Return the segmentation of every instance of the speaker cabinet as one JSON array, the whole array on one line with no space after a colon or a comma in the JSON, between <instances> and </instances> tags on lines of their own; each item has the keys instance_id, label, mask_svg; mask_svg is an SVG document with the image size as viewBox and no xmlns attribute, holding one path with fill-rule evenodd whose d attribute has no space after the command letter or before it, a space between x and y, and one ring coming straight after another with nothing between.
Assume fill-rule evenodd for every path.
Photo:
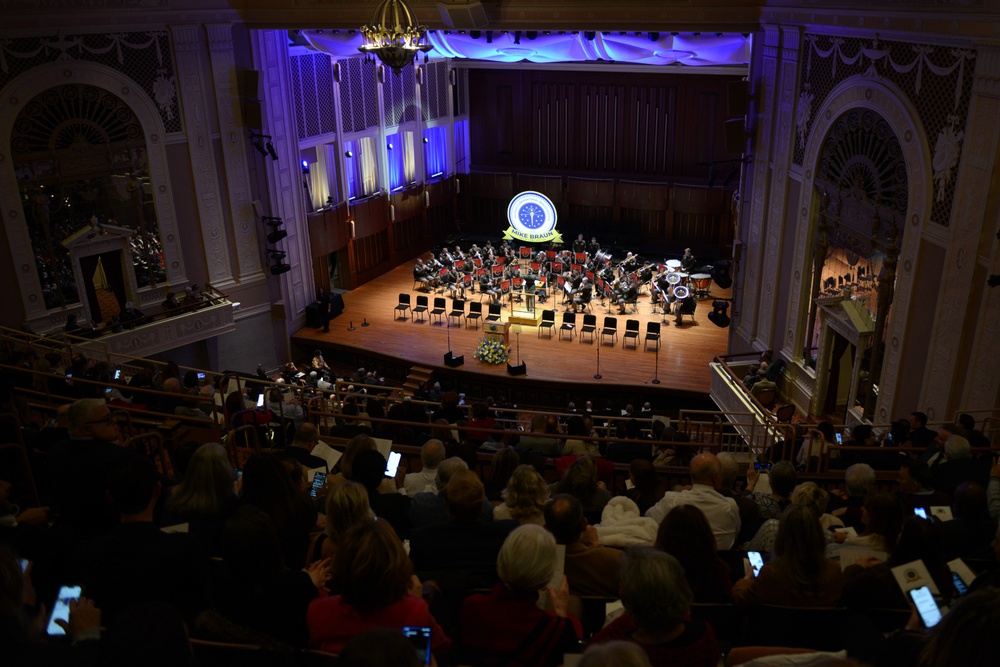
<instances>
[{"instance_id":1,"label":"speaker cabinet","mask_svg":"<svg viewBox=\"0 0 1000 667\"><path fill-rule=\"evenodd\" d=\"M464 1L462 2L453 2L446 4L438 1L437 6L443 23L449 28L468 30L482 28L489 24L489 19L482 3L477 1Z\"/></svg>"},{"instance_id":2,"label":"speaker cabinet","mask_svg":"<svg viewBox=\"0 0 1000 667\"><path fill-rule=\"evenodd\" d=\"M508 362L507 367L507 371L509 375L513 376L517 376L526 375L526 364L527 363L523 362L519 365L512 366Z\"/></svg>"},{"instance_id":3,"label":"speaker cabinet","mask_svg":"<svg viewBox=\"0 0 1000 667\"><path fill-rule=\"evenodd\" d=\"M458 367L464 365L464 355L460 356L454 356L450 350L444 356L444 365L451 367Z\"/></svg>"},{"instance_id":4,"label":"speaker cabinet","mask_svg":"<svg viewBox=\"0 0 1000 667\"><path fill-rule=\"evenodd\" d=\"M725 121L724 126L725 132L726 152L732 154L742 154L746 149L746 145L747 135L745 127L745 122L743 118L736 118Z\"/></svg>"},{"instance_id":5,"label":"speaker cabinet","mask_svg":"<svg viewBox=\"0 0 1000 667\"><path fill-rule=\"evenodd\" d=\"M748 82L740 80L727 83L727 113L728 117L745 116L749 113L749 95Z\"/></svg>"}]
</instances>

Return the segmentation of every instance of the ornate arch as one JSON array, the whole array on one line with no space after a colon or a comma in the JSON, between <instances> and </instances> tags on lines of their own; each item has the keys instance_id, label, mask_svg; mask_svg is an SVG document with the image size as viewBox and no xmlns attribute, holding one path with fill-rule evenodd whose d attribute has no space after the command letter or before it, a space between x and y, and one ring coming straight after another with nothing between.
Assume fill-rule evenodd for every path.
<instances>
[{"instance_id":1,"label":"ornate arch","mask_svg":"<svg viewBox=\"0 0 1000 667\"><path fill-rule=\"evenodd\" d=\"M905 227L899 255L897 288L893 305L893 316L886 334L886 349L882 367L879 397L874 416L875 421L888 421L893 411L902 355L902 347L913 294L915 262L921 236L929 221L934 189L930 164L929 142L918 115L907 97L891 83L858 75L843 81L832 91L816 114L805 148L803 177L797 211L798 231L796 237L791 295L785 337L785 351L794 358L802 360L798 342L803 339L811 299L808 278L820 204L816 183L820 178L821 159L828 136L842 117L854 110L870 110L882 118L898 139L908 184L905 200Z\"/></svg>"},{"instance_id":2,"label":"ornate arch","mask_svg":"<svg viewBox=\"0 0 1000 667\"><path fill-rule=\"evenodd\" d=\"M60 323L65 315L64 311L46 311L39 279L32 261L33 253L26 223L25 213L13 167L11 139L14 123L28 103L46 90L66 84L88 85L107 90L129 105L145 136L150 180L154 187L153 201L159 223L168 283L175 285L186 281L172 197L165 143L166 134L158 108L137 83L121 73L103 65L79 61L69 62L62 61L41 65L15 78L0 91L0 201L4 202L2 216L25 309L27 319L44 329ZM145 288L143 302L158 301L163 288ZM66 312L78 311L83 306L74 306Z\"/></svg>"}]
</instances>

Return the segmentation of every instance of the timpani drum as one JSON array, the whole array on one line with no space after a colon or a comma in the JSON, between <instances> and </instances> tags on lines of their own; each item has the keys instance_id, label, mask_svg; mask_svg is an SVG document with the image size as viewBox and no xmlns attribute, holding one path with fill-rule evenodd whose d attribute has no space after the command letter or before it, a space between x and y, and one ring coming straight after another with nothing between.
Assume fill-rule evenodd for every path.
<instances>
[{"instance_id":1,"label":"timpani drum","mask_svg":"<svg viewBox=\"0 0 1000 667\"><path fill-rule=\"evenodd\" d=\"M696 295L700 297L705 297L709 296L710 292L711 281L712 279L710 274L700 273L690 275L690 281L694 288Z\"/></svg>"},{"instance_id":2,"label":"timpani drum","mask_svg":"<svg viewBox=\"0 0 1000 667\"><path fill-rule=\"evenodd\" d=\"M679 276L679 281L681 285L687 285L689 280L689 274L685 272L679 271L673 274Z\"/></svg>"},{"instance_id":3,"label":"timpani drum","mask_svg":"<svg viewBox=\"0 0 1000 667\"><path fill-rule=\"evenodd\" d=\"M677 271L681 268L682 264L680 260L671 259L666 261L666 265L670 271Z\"/></svg>"}]
</instances>

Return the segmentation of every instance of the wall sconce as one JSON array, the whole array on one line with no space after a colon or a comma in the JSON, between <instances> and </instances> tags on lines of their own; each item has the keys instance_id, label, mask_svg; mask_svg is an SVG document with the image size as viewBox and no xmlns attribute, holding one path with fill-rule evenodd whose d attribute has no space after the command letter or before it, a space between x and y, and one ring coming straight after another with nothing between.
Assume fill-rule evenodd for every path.
<instances>
[{"instance_id":1,"label":"wall sconce","mask_svg":"<svg viewBox=\"0 0 1000 667\"><path fill-rule=\"evenodd\" d=\"M356 233L355 222L353 218L348 219L349 224L350 236L351 240L356 238Z\"/></svg>"},{"instance_id":2,"label":"wall sconce","mask_svg":"<svg viewBox=\"0 0 1000 667\"><path fill-rule=\"evenodd\" d=\"M395 208L393 204L389 204L389 217L391 222L395 222L396 219L395 214Z\"/></svg>"},{"instance_id":3,"label":"wall sconce","mask_svg":"<svg viewBox=\"0 0 1000 667\"><path fill-rule=\"evenodd\" d=\"M423 200L425 208L429 208L430 204L430 198L428 190L424 190L422 194L423 194Z\"/></svg>"}]
</instances>

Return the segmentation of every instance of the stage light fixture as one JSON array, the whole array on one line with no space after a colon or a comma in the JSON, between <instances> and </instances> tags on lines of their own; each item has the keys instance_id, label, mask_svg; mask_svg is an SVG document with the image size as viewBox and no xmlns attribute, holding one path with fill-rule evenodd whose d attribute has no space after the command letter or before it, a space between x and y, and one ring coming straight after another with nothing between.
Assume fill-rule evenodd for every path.
<instances>
[{"instance_id":1,"label":"stage light fixture","mask_svg":"<svg viewBox=\"0 0 1000 667\"><path fill-rule=\"evenodd\" d=\"M723 289L727 289L731 287L733 282L730 272L730 266L728 261L722 260L716 262L712 270L712 278L719 287Z\"/></svg>"},{"instance_id":2,"label":"stage light fixture","mask_svg":"<svg viewBox=\"0 0 1000 667\"><path fill-rule=\"evenodd\" d=\"M273 275L280 275L289 271L290 271L291 267L289 264L280 262L270 266L270 273Z\"/></svg>"},{"instance_id":3,"label":"stage light fixture","mask_svg":"<svg viewBox=\"0 0 1000 667\"><path fill-rule=\"evenodd\" d=\"M268 140L265 145L268 153L274 161L278 161L279 157L272 142Z\"/></svg>"},{"instance_id":4,"label":"stage light fixture","mask_svg":"<svg viewBox=\"0 0 1000 667\"><path fill-rule=\"evenodd\" d=\"M310 173L310 169L309 164L307 160L303 160L301 161L302 173L304 174L308 174Z\"/></svg>"},{"instance_id":5,"label":"stage light fixture","mask_svg":"<svg viewBox=\"0 0 1000 667\"><path fill-rule=\"evenodd\" d=\"M727 313L729 304L728 301L720 300L715 300L712 305L713 311L708 314L708 318L712 323L721 328L729 327L731 320Z\"/></svg>"},{"instance_id":6,"label":"stage light fixture","mask_svg":"<svg viewBox=\"0 0 1000 667\"><path fill-rule=\"evenodd\" d=\"M275 244L288 236L288 231L281 229L276 229L276 230L268 234L266 238L269 244Z\"/></svg>"}]
</instances>

